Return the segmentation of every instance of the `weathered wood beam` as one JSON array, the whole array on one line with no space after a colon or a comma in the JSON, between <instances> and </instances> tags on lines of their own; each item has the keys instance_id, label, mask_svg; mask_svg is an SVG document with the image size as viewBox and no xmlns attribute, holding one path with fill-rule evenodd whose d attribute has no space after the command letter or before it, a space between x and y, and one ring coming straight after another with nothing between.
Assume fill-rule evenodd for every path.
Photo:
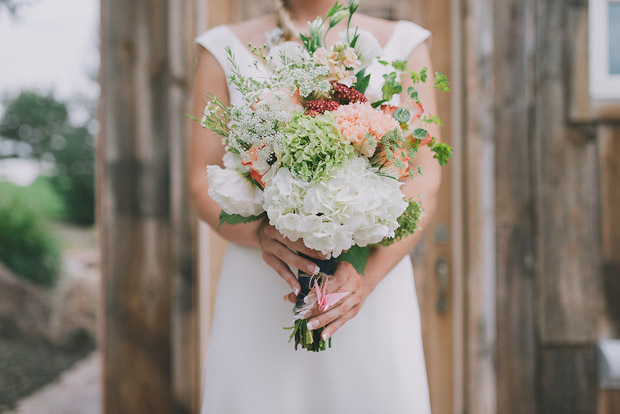
<instances>
[{"instance_id":1,"label":"weathered wood beam","mask_svg":"<svg viewBox=\"0 0 620 414\"><path fill-rule=\"evenodd\" d=\"M541 363L540 394L541 400L539 412L547 414L583 414L596 413L597 383L597 364L595 347L590 345L569 347L563 346L542 346L541 351Z\"/></svg>"},{"instance_id":2,"label":"weathered wood beam","mask_svg":"<svg viewBox=\"0 0 620 414\"><path fill-rule=\"evenodd\" d=\"M191 112L192 92L191 88L195 67L195 51L192 42L201 25L196 16L200 16L206 24L206 16L200 10L199 0L188 1L178 0L170 0L168 4L169 87L168 114L170 126L169 142L170 168L170 208L171 300L172 379L175 404L175 413L197 413L200 408L201 389L200 384L201 373L199 339L198 273L196 264L197 228L196 216L190 207L188 145L192 121L184 115Z\"/></svg>"},{"instance_id":3,"label":"weathered wood beam","mask_svg":"<svg viewBox=\"0 0 620 414\"><path fill-rule=\"evenodd\" d=\"M168 59L167 0L126 2L118 0L104 0L101 4L101 68L102 92L101 99L100 180L99 195L104 305L104 331L102 347L104 379L103 409L105 413L171 413L173 404L170 329L170 285L169 222L170 212L168 138L170 130L167 104L169 96L167 63Z\"/></svg>"},{"instance_id":4,"label":"weathered wood beam","mask_svg":"<svg viewBox=\"0 0 620 414\"><path fill-rule=\"evenodd\" d=\"M536 0L536 30L535 77L536 91L533 135L536 248L537 336L539 340L540 359L538 376L540 413L587 413L596 411L596 363L594 347L600 337L602 316L601 266L600 197L597 148L593 129L581 129L570 124L569 113L570 69L574 54L579 51L570 41L576 17L588 6L588 1Z\"/></svg>"},{"instance_id":5,"label":"weathered wood beam","mask_svg":"<svg viewBox=\"0 0 620 414\"><path fill-rule=\"evenodd\" d=\"M164 0L125 2L118 0L101 0L101 79L102 89L100 111L101 131L98 156L98 213L102 252L103 298L103 409L105 413L150 413L195 412L199 401L195 302L194 295L192 218L187 202L185 147L188 122L185 118L193 60L189 50L194 33L192 3Z\"/></svg>"},{"instance_id":6,"label":"weathered wood beam","mask_svg":"<svg viewBox=\"0 0 620 414\"><path fill-rule=\"evenodd\" d=\"M595 343L599 337L601 316L600 239L600 201L597 148L594 136L583 130L567 125L567 113L569 81L566 70L571 59L571 46L566 44L570 13L581 7L587 7L587 1L536 1L536 68L535 79L536 87L534 139L535 225L537 229L536 251L538 304L538 334L543 345L558 344L574 345Z\"/></svg>"},{"instance_id":7,"label":"weathered wood beam","mask_svg":"<svg viewBox=\"0 0 620 414\"><path fill-rule=\"evenodd\" d=\"M497 388L498 412L505 412L509 406L510 412L535 414L536 410L536 370L537 354L535 320L534 271L534 246L535 234L533 208L532 144L535 112L534 103L534 0L504 0L494 2L494 20L495 114L495 181L497 276Z\"/></svg>"},{"instance_id":8,"label":"weathered wood beam","mask_svg":"<svg viewBox=\"0 0 620 414\"><path fill-rule=\"evenodd\" d=\"M495 201L494 156L495 126L493 101L495 77L494 63L493 12L494 2L490 0L463 0L464 41L464 77L465 95L463 105L464 133L463 147L465 183L464 206L465 291L466 301L465 328L466 332L465 407L468 413L497 413L497 405L495 353L496 347L496 304L495 300L496 282L495 233L494 207Z\"/></svg>"}]
</instances>

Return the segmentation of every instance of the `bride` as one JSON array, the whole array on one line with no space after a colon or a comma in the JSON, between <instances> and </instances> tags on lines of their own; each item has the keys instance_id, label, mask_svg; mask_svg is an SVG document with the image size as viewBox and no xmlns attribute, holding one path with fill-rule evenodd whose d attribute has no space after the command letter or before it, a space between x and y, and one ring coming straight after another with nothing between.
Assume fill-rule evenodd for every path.
<instances>
[{"instance_id":1,"label":"bride","mask_svg":"<svg viewBox=\"0 0 620 414\"><path fill-rule=\"evenodd\" d=\"M293 303L300 288L294 269L314 273L315 264L295 252L321 259L320 253L285 238L265 220L232 226L224 224L217 231L231 243L225 256L216 299L212 329L205 366L202 414L244 413L251 414L280 414L314 413L336 414L430 413L430 405L421 335L419 311L409 253L420 238L419 232L388 247L374 248L369 258L364 275L358 274L350 264L341 261L328 286L328 292L352 292L335 306L322 313L316 310L309 319L310 330L322 327L325 340L333 335L333 348L317 353L294 350L283 327L290 324ZM272 46L284 40L298 41L300 28L330 8L334 0L275 0L275 13L234 25L214 27L194 39L201 49L194 86L194 112L201 113L205 91L210 91L226 104L239 102L242 96L226 82L232 68L225 49L229 46L244 76L259 76L247 44ZM381 58L387 60L407 60L409 68L431 67L427 42L429 31L407 21L392 22L355 13L351 25L374 34L382 48ZM221 164L224 151L220 137L194 123L191 144L191 182L193 198L201 219L217 230L220 207L208 194L207 165ZM414 168L421 167L425 175L406 180L401 190L407 195L421 194L426 215L421 222L423 229L434 212L441 170L425 146L416 158ZM425 98L425 107L431 113L437 113L434 92L428 84L417 89ZM381 80L383 66L375 62L367 70L377 82ZM328 34L327 44L338 41L338 33L345 27L343 22ZM438 131L431 128L430 133L436 137ZM403 90L410 86L403 80Z\"/></svg>"}]
</instances>

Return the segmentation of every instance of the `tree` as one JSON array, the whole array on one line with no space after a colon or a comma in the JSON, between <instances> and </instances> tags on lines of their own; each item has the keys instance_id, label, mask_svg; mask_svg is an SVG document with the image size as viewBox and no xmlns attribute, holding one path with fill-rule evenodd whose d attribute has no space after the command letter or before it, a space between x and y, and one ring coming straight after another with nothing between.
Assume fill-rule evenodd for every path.
<instances>
[{"instance_id":1,"label":"tree","mask_svg":"<svg viewBox=\"0 0 620 414\"><path fill-rule=\"evenodd\" d=\"M15 157L41 159L48 153L61 137L71 130L68 110L66 104L55 99L51 94L43 95L33 91L22 91L17 97L7 102L5 111L0 122L0 137L15 142L11 150L6 150L0 157Z\"/></svg>"},{"instance_id":2,"label":"tree","mask_svg":"<svg viewBox=\"0 0 620 414\"><path fill-rule=\"evenodd\" d=\"M51 161L54 165L54 171L51 179L51 183L64 201L67 219L75 223L88 225L94 223L94 154L95 148L94 137L86 125L75 125L70 121L67 103L58 100L50 94L44 95L31 91L22 91L19 95L7 102L5 111L0 122L0 136L4 142L12 142L14 146L2 145L4 153L0 157L17 157ZM94 107L86 102L80 102L81 107L93 109Z\"/></svg>"},{"instance_id":3,"label":"tree","mask_svg":"<svg viewBox=\"0 0 620 414\"><path fill-rule=\"evenodd\" d=\"M95 207L94 148L94 139L86 127L77 127L64 135L65 142L62 148L52 150L57 172L52 177L51 182L55 189L64 200L66 214L68 219L77 224L89 225L94 222Z\"/></svg>"}]
</instances>

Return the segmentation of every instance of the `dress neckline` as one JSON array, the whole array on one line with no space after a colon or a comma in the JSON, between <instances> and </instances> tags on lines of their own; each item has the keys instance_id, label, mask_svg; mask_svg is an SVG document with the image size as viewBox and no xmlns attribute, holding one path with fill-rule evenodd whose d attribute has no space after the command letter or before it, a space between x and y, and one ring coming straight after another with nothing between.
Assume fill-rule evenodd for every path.
<instances>
[{"instance_id":1,"label":"dress neckline","mask_svg":"<svg viewBox=\"0 0 620 414\"><path fill-rule=\"evenodd\" d=\"M230 36L237 45L242 49L244 53L259 65L264 68L263 63L259 61L256 57L232 30L229 26L224 24L223 27L227 30ZM388 48L394 42L397 37L398 27L406 22L403 20L398 20L392 29L392 31L389 37L385 43L381 48L382 52L382 58L385 53Z\"/></svg>"}]
</instances>

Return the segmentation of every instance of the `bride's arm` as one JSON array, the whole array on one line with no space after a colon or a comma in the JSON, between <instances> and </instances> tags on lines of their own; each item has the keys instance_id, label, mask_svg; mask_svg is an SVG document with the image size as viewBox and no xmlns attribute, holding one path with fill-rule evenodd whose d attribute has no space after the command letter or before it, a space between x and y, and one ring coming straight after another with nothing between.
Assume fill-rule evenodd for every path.
<instances>
[{"instance_id":1,"label":"bride's arm","mask_svg":"<svg viewBox=\"0 0 620 414\"><path fill-rule=\"evenodd\" d=\"M219 165L223 167L222 160L225 151L222 142L222 137L204 128L197 122L193 122L189 149L191 194L199 217L210 225L213 229L217 229L219 222L220 207L208 194L208 183L206 171L206 165ZM218 97L225 105L229 105L229 99L224 72L212 54L202 49L198 62L193 88L193 99L192 114L200 118L203 110L207 91ZM216 231L229 241L248 246L259 246L257 234L258 222L240 224L235 226L224 224Z\"/></svg>"},{"instance_id":2,"label":"bride's arm","mask_svg":"<svg viewBox=\"0 0 620 414\"><path fill-rule=\"evenodd\" d=\"M211 228L229 241L239 244L262 248L264 261L275 270L289 285L294 292L299 292L300 284L287 265L312 273L318 271L317 265L294 253L293 249L315 258L321 258L320 253L309 249L300 241L294 243L284 237L267 223L265 219L249 223L232 225L224 224L218 227L221 208L208 194L207 165L222 165L222 158L225 152L221 136L201 127L198 122L193 122L190 145L190 182L192 198L199 217L209 224ZM207 91L218 97L226 105L230 105L225 75L221 67L212 54L205 50L201 50L193 87L193 101L192 114L200 118L203 109Z\"/></svg>"},{"instance_id":3,"label":"bride's arm","mask_svg":"<svg viewBox=\"0 0 620 414\"><path fill-rule=\"evenodd\" d=\"M424 146L420 148L416 157L411 166L414 172L420 167L424 175L417 174L411 179L406 179L401 188L407 198L414 198L421 194L421 200L424 211L424 216L420 222L421 231L417 231L412 235L388 247L377 248L372 251L365 271L367 283L371 284L371 290L405 256L409 254L421 237L423 231L427 228L436 209L437 195L441 180L441 167L428 147ZM428 68L429 77L434 75L433 68L427 43L424 42L412 52L407 63L407 67L417 71L424 67ZM415 85L420 97L426 114L438 115L436 94L432 86L432 81L428 79L427 83ZM428 124L427 129L430 135L440 140L440 134L439 127L434 124ZM407 78L402 80L403 92L401 96L402 101L408 98L406 92L408 87L412 86L411 79Z\"/></svg>"},{"instance_id":4,"label":"bride's arm","mask_svg":"<svg viewBox=\"0 0 620 414\"><path fill-rule=\"evenodd\" d=\"M328 292L349 292L350 294L337 305L322 313L314 312L309 324L310 329L325 327L322 334L325 339L331 337L336 330L356 315L367 297L375 287L405 256L409 254L421 237L422 232L418 231L411 235L387 247L372 248L363 276L357 273L350 263L341 262L328 287ZM407 199L420 195L425 215L419 224L424 230L429 223L435 211L437 194L440 185L441 169L437 161L433 157L433 153L425 147L420 149L416 158L412 165L415 172L419 166L423 172L423 176L416 175L414 179L407 179L401 188ZM408 67L418 70L425 66L429 68L429 73L433 74L428 46L424 43L413 51L408 60ZM426 113L437 114L436 96L430 81L425 84L416 86L422 98ZM432 136L439 138L438 128L434 124L427 129ZM411 84L403 81L403 90L406 91Z\"/></svg>"}]
</instances>

